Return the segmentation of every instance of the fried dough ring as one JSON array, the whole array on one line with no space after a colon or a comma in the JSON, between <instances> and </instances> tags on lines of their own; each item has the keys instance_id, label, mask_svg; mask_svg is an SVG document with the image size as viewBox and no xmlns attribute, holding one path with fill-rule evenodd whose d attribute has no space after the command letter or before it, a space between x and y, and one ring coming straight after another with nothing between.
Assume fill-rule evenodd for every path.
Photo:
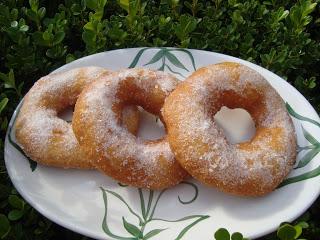
<instances>
[{"instance_id":1,"label":"fried dough ring","mask_svg":"<svg viewBox=\"0 0 320 240\"><path fill-rule=\"evenodd\" d=\"M74 105L80 93L86 85L103 76L111 74L111 72L103 68L97 67L83 67L60 73L50 74L37 81L24 98L22 106L16 121L15 128L16 139L26 154L34 160L42 164L56 167L69 168L90 169L94 167L80 147L76 139L72 130L71 124L58 117L58 113ZM136 133L138 127L139 115L137 107L129 107L123 112L125 124L131 132Z\"/></svg>"},{"instance_id":2,"label":"fried dough ring","mask_svg":"<svg viewBox=\"0 0 320 240\"><path fill-rule=\"evenodd\" d=\"M237 195L252 196L263 195L273 190L288 174L292 168L296 157L296 142L295 133L292 121L287 112L283 101L280 96L260 74L250 68L240 64L227 62L201 68L195 72L175 89L165 102L163 109L163 116L167 127L169 143L179 163L194 177L205 184L216 187L223 191ZM213 117L222 106L230 108L243 108L250 113L255 123L256 135L248 142L233 144L228 142L222 130L215 122Z\"/></svg>"},{"instance_id":3,"label":"fried dough ring","mask_svg":"<svg viewBox=\"0 0 320 240\"><path fill-rule=\"evenodd\" d=\"M186 175L186 173L174 158L166 138L153 141L145 141L132 135L119 124L119 115L125 105L140 105L147 111L153 114L160 116L160 110L165 99L176 86L178 82L176 78L163 72L144 69L127 69L112 74L100 79L87 87L81 94L76 104L73 119L73 130L80 144L89 156L94 159L93 163L98 169L122 183L142 188L157 189L165 188L178 184Z\"/></svg>"}]
</instances>

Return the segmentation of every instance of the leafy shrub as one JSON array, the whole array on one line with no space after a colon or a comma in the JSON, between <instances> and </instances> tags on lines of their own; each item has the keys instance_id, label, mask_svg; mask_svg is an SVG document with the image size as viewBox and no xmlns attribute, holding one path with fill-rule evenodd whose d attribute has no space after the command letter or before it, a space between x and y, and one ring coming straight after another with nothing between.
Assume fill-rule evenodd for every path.
<instances>
[{"instance_id":1,"label":"leafy shrub","mask_svg":"<svg viewBox=\"0 0 320 240\"><path fill-rule=\"evenodd\" d=\"M267 0L263 1L253 0L209 0L157 0L58 0L54 1L34 0L0 0L0 147L1 151L0 174L0 238L11 239L86 239L59 227L42 217L23 200L12 187L5 170L3 157L4 137L8 122L17 103L38 77L46 74L64 64L86 55L116 48L147 46L170 46L203 49L228 54L254 62L263 66L283 77L301 91L319 112L320 106L319 60L320 56L319 32L320 18L319 1L303 0L298 1L280 0ZM319 209L319 199L303 217L302 221L308 223L301 236L310 239L319 239L320 234ZM296 226L283 225L278 229L278 237L282 240L282 232L299 231ZM265 239L277 239L276 232Z\"/></svg>"}]
</instances>

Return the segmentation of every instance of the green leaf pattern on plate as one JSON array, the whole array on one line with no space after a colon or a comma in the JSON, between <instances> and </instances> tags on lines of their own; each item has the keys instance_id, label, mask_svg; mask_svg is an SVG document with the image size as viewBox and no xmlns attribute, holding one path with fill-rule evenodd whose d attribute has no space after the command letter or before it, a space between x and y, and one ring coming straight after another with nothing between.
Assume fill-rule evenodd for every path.
<instances>
[{"instance_id":1,"label":"green leaf pattern on plate","mask_svg":"<svg viewBox=\"0 0 320 240\"><path fill-rule=\"evenodd\" d=\"M320 142L313 136L302 126L302 131L305 138L310 144L310 145L302 147L298 145L298 150L299 152L306 151L303 156L299 161L295 169L302 168L306 166L317 156L320 151ZM314 169L296 176L285 179L278 187L279 188L284 186L290 184L298 182L319 176L320 174L320 164L318 167ZM320 123L314 120L307 117L305 117L297 113L289 104L290 103L286 103L286 107L290 115L295 118L301 121L304 121L312 124L320 128Z\"/></svg>"},{"instance_id":2,"label":"green leaf pattern on plate","mask_svg":"<svg viewBox=\"0 0 320 240\"><path fill-rule=\"evenodd\" d=\"M144 66L147 66L158 63L160 60L161 64L158 70L164 71L166 69L167 69L172 73L178 75L182 77L186 77L179 71L183 70L189 72L191 72L190 71L174 53L179 52L185 53L187 57L188 57L192 64L192 71L196 71L196 66L194 58L191 52L186 49L174 48L142 48L136 55L129 66L129 68L133 68L137 66L142 56L147 50L156 49L158 50L155 54ZM178 70L174 70L175 67Z\"/></svg>"},{"instance_id":3,"label":"green leaf pattern on plate","mask_svg":"<svg viewBox=\"0 0 320 240\"><path fill-rule=\"evenodd\" d=\"M178 234L174 240L179 240L194 226L198 223L210 217L211 216L205 215L192 215L173 220L167 219L163 219L154 217L155 211L161 197L166 190L166 189L159 192L156 192L152 190L149 190L148 199L146 202L142 189L138 189L137 188L140 202L140 213L134 210L124 198L119 194L113 191L105 189L101 187L102 194L104 202L105 209L105 213L102 224L102 228L105 233L110 237L114 239L126 240L131 239L139 239L144 240L149 239L155 236L168 229L168 228L150 230L148 233L144 233L147 224L153 221L161 221L169 223L176 222L182 222L187 220L194 219L194 221L189 224L182 229ZM124 203L131 215L137 218L138 222L136 225L130 223L122 216L123 227L133 238L124 236L120 236L115 234L111 231L109 227L107 218L108 214L108 195L115 197L123 203ZM198 195L198 188L195 183L186 182L182 182L194 188L194 195L191 200L185 201L181 201L180 197L178 197L180 203L185 204L190 204L196 200ZM154 200L154 195L157 195L155 202Z\"/></svg>"}]
</instances>

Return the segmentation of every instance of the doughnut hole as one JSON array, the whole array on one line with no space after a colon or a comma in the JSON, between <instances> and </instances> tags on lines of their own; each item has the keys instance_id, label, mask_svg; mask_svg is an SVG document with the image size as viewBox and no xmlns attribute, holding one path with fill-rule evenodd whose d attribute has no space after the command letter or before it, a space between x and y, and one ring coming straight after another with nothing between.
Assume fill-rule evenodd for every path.
<instances>
[{"instance_id":1,"label":"doughnut hole","mask_svg":"<svg viewBox=\"0 0 320 240\"><path fill-rule=\"evenodd\" d=\"M139 107L140 116L140 120L139 125L137 136L144 140L157 140L162 139L165 135L166 133L165 128L160 118L144 110L142 109L144 108Z\"/></svg>"},{"instance_id":2,"label":"doughnut hole","mask_svg":"<svg viewBox=\"0 0 320 240\"><path fill-rule=\"evenodd\" d=\"M137 136L149 143L163 141L166 134L166 130L162 121L161 108L166 97L165 93L156 85L153 89L152 87L149 92L139 86L133 82L131 78L128 78L121 82L118 89L117 96L118 99L122 99L118 103L113 105L113 110L118 113L129 105L133 105L138 106L140 114L139 128L138 131Z\"/></svg>"},{"instance_id":3,"label":"doughnut hole","mask_svg":"<svg viewBox=\"0 0 320 240\"><path fill-rule=\"evenodd\" d=\"M268 83L261 75L247 67L232 63L222 63L205 67L198 70L176 88L168 97L163 108L164 119L168 130L168 139L171 148L180 164L195 178L207 185L215 187L225 192L243 196L260 196L270 192L287 176L295 160L295 148L296 144L293 125L280 95ZM229 141L221 126L215 121L214 117L223 106L233 109L240 108L246 110L252 118L256 129L254 136L248 141L235 144Z\"/></svg>"},{"instance_id":4,"label":"doughnut hole","mask_svg":"<svg viewBox=\"0 0 320 240\"><path fill-rule=\"evenodd\" d=\"M231 109L225 106L224 106L215 114L214 119L218 126L223 129L225 135L228 141L233 144L250 141L254 136L256 131L254 122L251 116L245 109L239 108Z\"/></svg>"},{"instance_id":5,"label":"doughnut hole","mask_svg":"<svg viewBox=\"0 0 320 240\"><path fill-rule=\"evenodd\" d=\"M58 113L58 117L64 120L69 123L72 122L72 117L74 109L74 105L70 106L65 109L64 109Z\"/></svg>"}]
</instances>

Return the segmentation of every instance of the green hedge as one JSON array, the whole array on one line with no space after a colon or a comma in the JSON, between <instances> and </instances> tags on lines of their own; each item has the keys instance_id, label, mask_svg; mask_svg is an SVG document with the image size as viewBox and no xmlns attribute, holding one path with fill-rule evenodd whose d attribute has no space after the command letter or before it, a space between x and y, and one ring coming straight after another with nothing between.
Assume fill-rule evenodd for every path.
<instances>
[{"instance_id":1,"label":"green hedge","mask_svg":"<svg viewBox=\"0 0 320 240\"><path fill-rule=\"evenodd\" d=\"M3 156L4 138L8 122L14 109L21 98L37 79L64 64L86 55L111 49L144 46L170 46L203 49L227 54L254 62L272 71L286 79L298 89L312 104L319 113L320 109L320 84L319 80L320 34L319 1L259 0L240 1L236 0L190 0L186 1L172 0L129 0L84 0L46 1L0 0L0 129L1 133L0 146L1 151L0 172L0 238L9 239L88 239L57 226L41 216L20 197L11 184L5 169ZM291 232L303 230L300 238L313 239L320 239L320 198L296 223L284 225L275 233L262 239L295 239ZM217 239L225 233L224 229L216 233Z\"/></svg>"}]
</instances>

